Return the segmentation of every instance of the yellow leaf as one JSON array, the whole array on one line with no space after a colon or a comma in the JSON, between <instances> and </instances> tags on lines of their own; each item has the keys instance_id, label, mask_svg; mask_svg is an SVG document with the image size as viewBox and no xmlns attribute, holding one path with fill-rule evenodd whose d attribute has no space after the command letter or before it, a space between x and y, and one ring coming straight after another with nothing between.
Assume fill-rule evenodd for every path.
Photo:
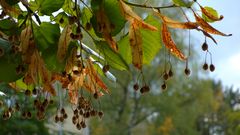
<instances>
[{"instance_id":1,"label":"yellow leaf","mask_svg":"<svg viewBox=\"0 0 240 135\"><path fill-rule=\"evenodd\" d=\"M210 25L203 19L200 17L194 12L193 11L196 20L200 27L202 27L205 32L218 35L225 36L230 36L233 34L225 34L217 30Z\"/></svg>"},{"instance_id":2,"label":"yellow leaf","mask_svg":"<svg viewBox=\"0 0 240 135\"><path fill-rule=\"evenodd\" d=\"M57 55L58 61L63 62L63 61L65 58L67 52L68 46L71 41L71 39L70 35L72 31L71 25L67 25L63 30L59 39L58 46Z\"/></svg>"},{"instance_id":3,"label":"yellow leaf","mask_svg":"<svg viewBox=\"0 0 240 135\"><path fill-rule=\"evenodd\" d=\"M131 48L132 56L132 62L135 67L139 69L141 69L142 68L143 60L142 42L142 39L140 30L138 25L133 21L130 26L129 33L129 39Z\"/></svg>"},{"instance_id":4,"label":"yellow leaf","mask_svg":"<svg viewBox=\"0 0 240 135\"><path fill-rule=\"evenodd\" d=\"M181 60L185 60L186 58L182 53L177 47L175 43L171 37L171 33L169 32L166 24L164 23L162 23L162 40L166 47L167 48L169 49L171 53Z\"/></svg>"},{"instance_id":5,"label":"yellow leaf","mask_svg":"<svg viewBox=\"0 0 240 135\"><path fill-rule=\"evenodd\" d=\"M141 17L140 17L134 12L133 11L131 8L132 7L130 7L121 0L119 0L119 4L120 6L121 12L125 19L131 22L134 21L134 23L138 25L138 26L142 28L147 29L154 31L155 31L159 30L155 27L151 25L144 22Z\"/></svg>"}]
</instances>

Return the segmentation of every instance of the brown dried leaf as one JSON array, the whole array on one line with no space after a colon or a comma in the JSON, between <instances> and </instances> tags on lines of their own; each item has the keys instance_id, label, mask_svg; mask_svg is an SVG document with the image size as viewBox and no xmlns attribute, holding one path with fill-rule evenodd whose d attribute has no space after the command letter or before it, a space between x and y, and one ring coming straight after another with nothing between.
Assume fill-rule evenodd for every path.
<instances>
[{"instance_id":1,"label":"brown dried leaf","mask_svg":"<svg viewBox=\"0 0 240 135\"><path fill-rule=\"evenodd\" d=\"M111 35L111 23L110 23L108 18L106 14L105 13L103 8L99 8L101 9L96 13L97 18L98 30L98 31L103 34L104 39L105 39L111 48L115 51L119 50L118 49L117 43L116 42Z\"/></svg>"},{"instance_id":2,"label":"brown dried leaf","mask_svg":"<svg viewBox=\"0 0 240 135\"><path fill-rule=\"evenodd\" d=\"M186 58L180 50L179 50L171 37L171 33L169 32L166 24L164 23L162 23L162 38L164 45L165 43L166 48L168 48L173 55L174 55L181 60L185 60Z\"/></svg>"},{"instance_id":3,"label":"brown dried leaf","mask_svg":"<svg viewBox=\"0 0 240 135\"><path fill-rule=\"evenodd\" d=\"M205 15L210 19L214 21L219 21L223 19L224 18L221 14L220 17L218 17L214 15L203 7L199 4L200 7L203 14Z\"/></svg>"},{"instance_id":4,"label":"brown dried leaf","mask_svg":"<svg viewBox=\"0 0 240 135\"><path fill-rule=\"evenodd\" d=\"M160 18L161 18L163 22L167 24L168 27L183 29L195 29L199 26L198 23L194 22L180 22L173 20L170 18L166 16L165 16L158 12L154 10L154 14Z\"/></svg>"},{"instance_id":5,"label":"brown dried leaf","mask_svg":"<svg viewBox=\"0 0 240 135\"><path fill-rule=\"evenodd\" d=\"M68 91L68 92L70 103L77 105L78 101L78 91L74 89L69 88Z\"/></svg>"},{"instance_id":6,"label":"brown dried leaf","mask_svg":"<svg viewBox=\"0 0 240 135\"><path fill-rule=\"evenodd\" d=\"M194 12L193 11L196 20L200 27L202 27L205 32L218 35L225 36L232 36L232 34L225 34L217 30L210 25L203 19L200 17Z\"/></svg>"},{"instance_id":7,"label":"brown dried leaf","mask_svg":"<svg viewBox=\"0 0 240 135\"><path fill-rule=\"evenodd\" d=\"M142 42L142 39L140 29L138 25L133 22L135 21L133 21L130 26L129 33L129 38L132 54L132 62L135 67L139 69L141 69L142 68L143 60Z\"/></svg>"},{"instance_id":8,"label":"brown dried leaf","mask_svg":"<svg viewBox=\"0 0 240 135\"><path fill-rule=\"evenodd\" d=\"M20 37L20 49L22 53L22 58L25 63L28 64L30 63L30 59L29 59L32 55L34 51L35 45L35 44L32 38L32 30L30 26L27 27L23 30L22 31Z\"/></svg>"},{"instance_id":9,"label":"brown dried leaf","mask_svg":"<svg viewBox=\"0 0 240 135\"><path fill-rule=\"evenodd\" d=\"M121 0L119 0L119 4L120 6L121 12L125 19L131 22L134 21L136 25L137 24L140 27L146 29L153 30L151 31L156 31L159 30L155 27L151 25L144 22L141 17L140 17L134 12L133 11L131 8L132 7L130 7Z\"/></svg>"},{"instance_id":10,"label":"brown dried leaf","mask_svg":"<svg viewBox=\"0 0 240 135\"><path fill-rule=\"evenodd\" d=\"M71 39L70 35L72 31L71 25L67 25L63 30L59 39L58 45L58 49L57 54L58 61L63 62L63 61L65 58L67 52L68 46L71 41Z\"/></svg>"},{"instance_id":11,"label":"brown dried leaf","mask_svg":"<svg viewBox=\"0 0 240 135\"><path fill-rule=\"evenodd\" d=\"M48 82L49 83L44 83L43 88L44 91L48 92L52 95L55 96L56 94L55 90L52 85Z\"/></svg>"},{"instance_id":12,"label":"brown dried leaf","mask_svg":"<svg viewBox=\"0 0 240 135\"><path fill-rule=\"evenodd\" d=\"M87 87L90 88L90 91L95 90L92 92L97 92L98 90L98 88L100 88L104 90L104 92L109 93L109 91L107 87L103 81L102 81L94 68L92 61L89 59L88 58L86 62L87 66L86 73L88 77L87 79L86 79L89 83Z\"/></svg>"}]
</instances>

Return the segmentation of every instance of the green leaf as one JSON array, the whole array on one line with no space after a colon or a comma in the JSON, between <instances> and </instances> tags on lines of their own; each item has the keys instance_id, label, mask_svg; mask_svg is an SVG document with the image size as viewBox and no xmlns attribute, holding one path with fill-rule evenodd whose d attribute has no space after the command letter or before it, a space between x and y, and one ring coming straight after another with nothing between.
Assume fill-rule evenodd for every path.
<instances>
[{"instance_id":1,"label":"green leaf","mask_svg":"<svg viewBox=\"0 0 240 135\"><path fill-rule=\"evenodd\" d=\"M151 31L143 29L141 29L143 45L143 64L150 64L150 63L159 51L162 45L161 46L161 41L160 28L160 23L152 16L148 16L145 20L145 22L154 26L159 29L157 30L159 31Z\"/></svg>"},{"instance_id":2,"label":"green leaf","mask_svg":"<svg viewBox=\"0 0 240 135\"><path fill-rule=\"evenodd\" d=\"M63 10L67 13L73 16L76 16L76 12L73 10L75 6L74 2L71 0L65 0L65 2L62 7Z\"/></svg>"},{"instance_id":3,"label":"green leaf","mask_svg":"<svg viewBox=\"0 0 240 135\"><path fill-rule=\"evenodd\" d=\"M92 16L92 15L91 11L87 8L83 8L82 12L83 16L81 17L82 25L84 26L88 23L89 23Z\"/></svg>"},{"instance_id":4,"label":"green leaf","mask_svg":"<svg viewBox=\"0 0 240 135\"><path fill-rule=\"evenodd\" d=\"M16 54L12 53L12 45L7 41L0 38L0 49L2 50L1 52L3 53L1 57L0 55L0 82L2 81L7 82L11 82L15 81L20 78L25 74L23 73L18 73L16 72L16 68L22 63L21 59L21 55L20 54Z\"/></svg>"},{"instance_id":5,"label":"green leaf","mask_svg":"<svg viewBox=\"0 0 240 135\"><path fill-rule=\"evenodd\" d=\"M54 12L59 10L64 4L65 0L37 0L33 1L30 1L30 6L31 10L36 11L40 11L39 15L40 14L46 15L50 15Z\"/></svg>"},{"instance_id":6,"label":"green leaf","mask_svg":"<svg viewBox=\"0 0 240 135\"><path fill-rule=\"evenodd\" d=\"M217 18L219 17L218 12L214 9L211 7L206 7L208 6L204 7L204 9L205 9ZM202 18L206 21L211 23L216 21L209 19L206 15L202 13Z\"/></svg>"},{"instance_id":7,"label":"green leaf","mask_svg":"<svg viewBox=\"0 0 240 135\"><path fill-rule=\"evenodd\" d=\"M42 58L43 58L47 68L48 68L48 70L55 72L62 73L60 72L64 71L65 66L66 62L66 60L69 56L72 49L77 46L76 43L77 42L71 42L68 47L68 49L65 60L63 62L59 62L58 58L57 57L57 50L58 48L57 43L55 46L51 47L50 47L44 51L42 53Z\"/></svg>"},{"instance_id":8,"label":"green leaf","mask_svg":"<svg viewBox=\"0 0 240 135\"><path fill-rule=\"evenodd\" d=\"M53 17L55 16L50 16L51 21L55 21L57 23L63 28L69 23L68 18L69 18L67 14L64 12L60 12L57 16Z\"/></svg>"},{"instance_id":9,"label":"green leaf","mask_svg":"<svg viewBox=\"0 0 240 135\"><path fill-rule=\"evenodd\" d=\"M20 30L15 22L9 19L2 19L4 20L0 20L0 31L6 34L7 35L16 35L20 34Z\"/></svg>"},{"instance_id":10,"label":"green leaf","mask_svg":"<svg viewBox=\"0 0 240 135\"><path fill-rule=\"evenodd\" d=\"M142 38L143 44L143 63L146 64L150 64L150 63L159 51L162 45L161 44L161 38L160 31L152 31L141 29ZM118 42L119 52L125 61L129 64L131 63L132 58L130 45L128 36L125 36ZM145 22L154 26L160 29L160 23L152 16L148 16L145 20Z\"/></svg>"},{"instance_id":11,"label":"green leaf","mask_svg":"<svg viewBox=\"0 0 240 135\"><path fill-rule=\"evenodd\" d=\"M115 27L113 31L112 30L112 35L116 35L117 34L121 31L124 26L126 21L125 20L121 13L119 3L117 0L106 0L108 1L104 1L104 5L103 5L105 10L104 10L109 19L110 23L112 23Z\"/></svg>"},{"instance_id":12,"label":"green leaf","mask_svg":"<svg viewBox=\"0 0 240 135\"><path fill-rule=\"evenodd\" d=\"M101 41L97 41L95 42L96 46L96 47L101 53L104 57L107 63L112 67L116 69L123 70L127 70L129 69L128 65L124 59L123 59L121 55L112 50L106 42Z\"/></svg>"},{"instance_id":13,"label":"green leaf","mask_svg":"<svg viewBox=\"0 0 240 135\"><path fill-rule=\"evenodd\" d=\"M66 0L43 0L40 7L40 12L45 15L50 15L54 12L59 10L63 5L65 1Z\"/></svg>"},{"instance_id":14,"label":"green leaf","mask_svg":"<svg viewBox=\"0 0 240 135\"><path fill-rule=\"evenodd\" d=\"M5 0L7 4L11 5L11 6L15 5L20 1L18 0Z\"/></svg>"},{"instance_id":15,"label":"green leaf","mask_svg":"<svg viewBox=\"0 0 240 135\"><path fill-rule=\"evenodd\" d=\"M195 1L185 0L172 0L175 5L185 7L191 7L191 6L194 2Z\"/></svg>"},{"instance_id":16,"label":"green leaf","mask_svg":"<svg viewBox=\"0 0 240 135\"><path fill-rule=\"evenodd\" d=\"M37 48L41 51L42 51L48 48L49 47L53 46L58 44L58 42L60 34L60 29L58 24L53 24L46 22L44 22L39 26L34 25L34 38L37 44Z\"/></svg>"},{"instance_id":17,"label":"green leaf","mask_svg":"<svg viewBox=\"0 0 240 135\"><path fill-rule=\"evenodd\" d=\"M97 4L94 6L98 5L99 6L101 5L105 13L108 18L109 22L114 28L110 35L114 36L117 35L123 28L125 25L126 21L122 15L120 9L118 2L119 1L113 0L108 0L106 1L105 1L101 4ZM93 15L91 19L91 23L94 29L96 34L100 37L101 37L101 33L98 32L97 22L96 15ZM97 9L93 10L94 13L98 12L99 8L95 8Z\"/></svg>"}]
</instances>

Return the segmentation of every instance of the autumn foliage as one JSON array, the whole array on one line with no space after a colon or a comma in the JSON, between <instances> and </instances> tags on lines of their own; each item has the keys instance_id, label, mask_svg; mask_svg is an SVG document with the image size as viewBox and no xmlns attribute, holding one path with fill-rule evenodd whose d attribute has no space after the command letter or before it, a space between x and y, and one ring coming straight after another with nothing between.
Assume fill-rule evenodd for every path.
<instances>
[{"instance_id":1,"label":"autumn foliage","mask_svg":"<svg viewBox=\"0 0 240 135\"><path fill-rule=\"evenodd\" d=\"M0 32L0 81L7 84L18 92L33 91L37 89L37 98L43 95L47 102L59 95L59 91L55 87L57 82L60 82L61 91L67 90L68 100L74 107L84 111L81 115L86 118L97 114L102 117L102 110L95 110L92 106L91 101L82 96L82 91L87 92L98 100L102 95L111 93L102 78L107 78L116 82L116 80L110 69L125 70L130 70L129 66L132 64L140 74L139 84L140 92L143 93L150 91L150 89L144 78L142 71L143 66L150 63L163 45L168 52L183 62L187 62L189 56L181 50L175 42L169 29L195 30L202 32L204 36L212 40L217 43L211 34L223 36L231 36L231 34L226 34L212 27L209 22L220 21L224 18L211 10L200 5L197 1L187 2L180 0L173 0L172 5L159 7L146 4L138 4L132 3L122 0L93 0L87 3L83 1L61 0L31 0L33 1L21 0L12 1L10 0L0 0L1 9ZM189 10L196 19L192 23L183 12L185 21L174 20L163 13L161 9L179 8ZM147 13L147 17L143 18L134 11L133 7L143 8L141 10L150 9ZM201 9L202 17L195 9L196 4ZM76 123L78 129L85 128L84 124ZM42 19L43 15L48 16L49 20ZM170 75L170 73L164 77L166 81ZM46 109L40 105L38 107L44 111ZM165 132L165 127L161 127L161 131ZM171 119L166 119L166 122L171 122ZM190 74L189 68L185 73ZM42 114L39 112L42 119Z\"/></svg>"}]
</instances>

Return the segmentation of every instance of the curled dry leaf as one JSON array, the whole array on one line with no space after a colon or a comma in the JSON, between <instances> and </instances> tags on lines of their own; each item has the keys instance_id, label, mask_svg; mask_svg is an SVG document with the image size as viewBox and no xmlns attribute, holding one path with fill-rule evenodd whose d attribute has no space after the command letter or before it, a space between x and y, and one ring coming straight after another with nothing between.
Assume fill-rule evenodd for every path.
<instances>
[{"instance_id":1,"label":"curled dry leaf","mask_svg":"<svg viewBox=\"0 0 240 135\"><path fill-rule=\"evenodd\" d=\"M73 48L71 51L70 55L67 59L66 62L65 71L68 73L72 72L73 67L74 68L76 61L78 61L76 57L77 53L77 48Z\"/></svg>"},{"instance_id":2,"label":"curled dry leaf","mask_svg":"<svg viewBox=\"0 0 240 135\"><path fill-rule=\"evenodd\" d=\"M193 11L195 18L200 27L203 28L204 31L208 33L219 35L224 36L230 36L233 34L225 34L217 30L210 25L203 19L200 17Z\"/></svg>"},{"instance_id":3,"label":"curled dry leaf","mask_svg":"<svg viewBox=\"0 0 240 135\"><path fill-rule=\"evenodd\" d=\"M206 16L213 21L219 21L223 19L224 18L221 14L220 17L217 16L213 14L203 7L197 2L197 4L198 4L200 8L202 13Z\"/></svg>"},{"instance_id":4,"label":"curled dry leaf","mask_svg":"<svg viewBox=\"0 0 240 135\"><path fill-rule=\"evenodd\" d=\"M154 14L160 18L161 18L163 22L167 24L167 26L172 28L187 29L195 29L199 26L198 23L194 22L180 22L173 20L172 19L168 17L163 15L155 10L154 9Z\"/></svg>"},{"instance_id":5,"label":"curled dry leaf","mask_svg":"<svg viewBox=\"0 0 240 135\"><path fill-rule=\"evenodd\" d=\"M135 67L139 69L141 69L142 68L143 60L142 42L142 39L140 29L138 25L133 21L130 26L129 33L129 39L131 48L132 56L132 62Z\"/></svg>"},{"instance_id":6,"label":"curled dry leaf","mask_svg":"<svg viewBox=\"0 0 240 135\"><path fill-rule=\"evenodd\" d=\"M169 49L171 53L181 60L185 60L186 58L180 50L179 50L171 37L171 34L168 30L167 26L163 21L162 26L162 40L166 47L167 48Z\"/></svg>"},{"instance_id":7,"label":"curled dry leaf","mask_svg":"<svg viewBox=\"0 0 240 135\"><path fill-rule=\"evenodd\" d=\"M116 51L118 50L118 47L116 42L111 35L111 23L110 23L108 18L106 14L105 13L103 8L100 8L98 12L96 14L97 19L98 31L103 34L103 36L104 38L113 50Z\"/></svg>"},{"instance_id":8,"label":"curled dry leaf","mask_svg":"<svg viewBox=\"0 0 240 135\"><path fill-rule=\"evenodd\" d=\"M100 78L95 69L91 60L89 59L87 59L86 64L86 78L84 83L84 87L91 92L99 92L99 88L100 89L104 90L105 93L109 93L109 91L106 85L105 84Z\"/></svg>"},{"instance_id":9,"label":"curled dry leaf","mask_svg":"<svg viewBox=\"0 0 240 135\"><path fill-rule=\"evenodd\" d=\"M51 77L50 73L45 66L45 64L38 51L36 49L32 54L30 63L28 69L28 70L26 75L29 75L28 77L30 77L29 80L31 80L32 79L34 84L39 84L39 83L43 84L44 89L42 89L49 93L53 95L57 94L55 92L55 91L51 85Z\"/></svg>"},{"instance_id":10,"label":"curled dry leaf","mask_svg":"<svg viewBox=\"0 0 240 135\"><path fill-rule=\"evenodd\" d=\"M24 62L29 63L27 59L29 59L29 53L31 57L32 53L30 53L32 49L32 46L34 46L33 43L32 38L31 40L32 36L32 31L31 26L27 26L26 28L21 31L20 40L20 49L22 53L22 58Z\"/></svg>"},{"instance_id":11,"label":"curled dry leaf","mask_svg":"<svg viewBox=\"0 0 240 135\"><path fill-rule=\"evenodd\" d=\"M70 35L72 31L71 25L66 25L62 32L60 37L59 39L58 46L57 55L58 61L63 62L63 61L65 58L67 52L68 46L71 41L71 39Z\"/></svg>"},{"instance_id":12,"label":"curled dry leaf","mask_svg":"<svg viewBox=\"0 0 240 135\"><path fill-rule=\"evenodd\" d=\"M131 8L132 7L130 7L121 0L119 0L119 4L120 6L121 12L125 19L131 22L134 21L135 25L136 24L141 28L147 29L149 30L156 31L159 30L155 27L151 25L144 22L141 17L140 17L134 12L133 11Z\"/></svg>"}]
</instances>

